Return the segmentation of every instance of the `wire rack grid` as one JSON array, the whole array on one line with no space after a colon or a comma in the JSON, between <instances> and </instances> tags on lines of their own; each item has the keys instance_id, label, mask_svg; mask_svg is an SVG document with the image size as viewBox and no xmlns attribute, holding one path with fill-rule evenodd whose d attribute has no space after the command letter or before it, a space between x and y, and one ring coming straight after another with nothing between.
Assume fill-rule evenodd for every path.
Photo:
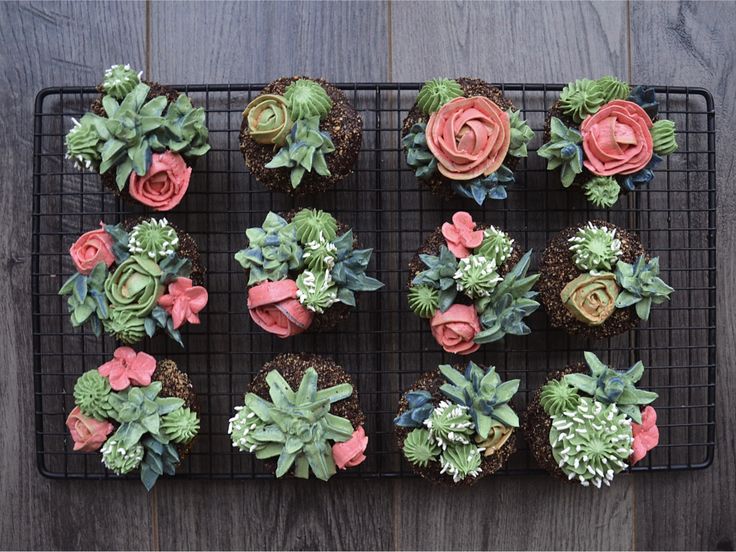
<instances>
[{"instance_id":1,"label":"wire rack grid","mask_svg":"<svg viewBox=\"0 0 736 552\"><path fill-rule=\"evenodd\" d=\"M660 393L657 405L661 442L633 471L681 470L707 467L713 460L715 440L715 133L713 97L701 88L657 87L661 115L677 122L679 149L660 166L653 181L606 211L593 211L578 190L564 190L534 152L540 146L545 112L558 96L561 84L504 84L499 85L535 131L528 159L520 164L507 200L478 207L467 199L440 200L416 182L400 151L400 128L421 84L354 83L338 85L361 113L364 123L363 145L354 174L328 193L296 200L269 191L248 174L237 144L243 108L264 85L175 85L206 109L213 149L197 163L185 201L166 217L188 231L199 245L205 263L210 301L200 324L183 331L185 350L161 335L144 342L141 348L159 358L171 358L189 373L198 392L203 426L195 447L176 472L179 478L270 478L259 461L232 448L227 433L228 420L260 366L280 352L305 351L331 356L353 374L371 437L367 462L339 477L397 477L411 474L394 441L392 423L399 397L423 371L458 359L443 353L430 334L427 323L411 314L406 303L407 264L426 236L457 210L468 210L476 220L503 227L526 249L534 249L534 267L547 241L557 230L598 217L638 232L649 252L660 257L664 279L676 288L671 303L654 308L650 320L629 333L599 342L573 338L550 328L542 308L529 319L533 334L482 347L473 360L496 366L504 377L522 379L516 406L521 408L549 371L582 359L582 351L591 350L613 365L623 367L641 358L648 368L642 386ZM37 464L42 475L55 478L117 478L102 468L99 455L74 453L64 422L73 405L72 389L77 376L109 359L117 343L70 327L64 299L56 294L62 282L74 271L67 249L80 234L97 226L101 219L110 224L144 212L103 189L96 174L77 171L64 156L64 134L97 96L94 87L46 88L37 95L35 112L32 265L33 357ZM252 324L247 316L245 278L232 254L245 246L245 228L260 225L268 210L281 211L307 205L325 209L352 227L363 246L375 248L369 271L387 285L379 292L359 294L357 310L334 332L301 335L286 341L275 339ZM534 473L538 471L523 443L502 473Z\"/></svg>"}]
</instances>

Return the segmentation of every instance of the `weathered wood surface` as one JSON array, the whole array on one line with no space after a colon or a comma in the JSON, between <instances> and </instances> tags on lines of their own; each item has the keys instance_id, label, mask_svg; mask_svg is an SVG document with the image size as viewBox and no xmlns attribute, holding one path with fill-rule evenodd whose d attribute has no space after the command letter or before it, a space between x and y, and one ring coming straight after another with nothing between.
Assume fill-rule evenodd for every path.
<instances>
[{"instance_id":1,"label":"weathered wood surface","mask_svg":"<svg viewBox=\"0 0 736 552\"><path fill-rule=\"evenodd\" d=\"M446 549L505 548L645 549L732 548L736 539L734 436L736 382L730 372L734 347L733 301L722 292L734 263L734 193L728 184L735 175L729 129L736 123L733 66L735 4L702 2L472 3L165 3L99 4L49 3L0 5L1 87L9 116L0 139L0 204L8 206L2 222L2 296L19 298L2 304L3 341L0 353L5 373L0 389L0 433L2 440L0 546L6 548L230 548ZM610 491L598 493L564 487L546 477L496 478L470 490L453 493L417 480L302 482L162 481L148 497L136 482L52 482L37 475L34 456L30 316L30 191L33 95L45 85L94 84L108 64L124 60L145 68L148 75L164 82L254 82L292 73L319 74L336 81L415 81L439 75L467 75L508 82L560 82L584 75L619 74L637 80L704 86L716 95L719 120L719 333L718 449L714 466L705 471L620 478Z\"/></svg>"}]
</instances>

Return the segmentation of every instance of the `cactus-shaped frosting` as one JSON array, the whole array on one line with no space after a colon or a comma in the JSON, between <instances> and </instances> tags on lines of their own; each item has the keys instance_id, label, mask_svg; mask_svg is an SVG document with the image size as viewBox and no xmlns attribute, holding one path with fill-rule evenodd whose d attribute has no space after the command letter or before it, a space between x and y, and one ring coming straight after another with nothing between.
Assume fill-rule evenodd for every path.
<instances>
[{"instance_id":1,"label":"cactus-shaped frosting","mask_svg":"<svg viewBox=\"0 0 736 552\"><path fill-rule=\"evenodd\" d=\"M601 95L604 104L614 100L624 100L628 97L630 90L629 85L612 76L605 76L593 81L593 86Z\"/></svg>"},{"instance_id":2,"label":"cactus-shaped frosting","mask_svg":"<svg viewBox=\"0 0 736 552\"><path fill-rule=\"evenodd\" d=\"M570 83L564 88L560 96L560 107L563 113L572 117L575 122L579 123L588 116L598 111L605 102L602 91L596 84L596 82L588 79L581 79Z\"/></svg>"},{"instance_id":3,"label":"cactus-shaped frosting","mask_svg":"<svg viewBox=\"0 0 736 552\"><path fill-rule=\"evenodd\" d=\"M406 135L402 139L402 145L406 151L406 160L408 165L414 169L415 175L418 179L428 179L435 173L437 166L437 160L430 150L427 144L426 133L426 123L420 122L414 124Z\"/></svg>"},{"instance_id":4,"label":"cactus-shaped frosting","mask_svg":"<svg viewBox=\"0 0 736 552\"><path fill-rule=\"evenodd\" d=\"M240 451L253 453L261 446L260 442L254 436L266 427L266 422L260 418L247 405L235 406L236 414L229 421L228 433L231 437L233 447L237 447Z\"/></svg>"},{"instance_id":5,"label":"cactus-shaped frosting","mask_svg":"<svg viewBox=\"0 0 736 552\"><path fill-rule=\"evenodd\" d=\"M439 305L439 291L427 285L412 286L409 290L408 297L408 303L411 310L416 314L422 318L431 318L435 313Z\"/></svg>"},{"instance_id":6,"label":"cactus-shaped frosting","mask_svg":"<svg viewBox=\"0 0 736 552\"><path fill-rule=\"evenodd\" d=\"M297 237L302 244L323 239L329 242L335 239L337 235L337 221L331 214L322 210L314 209L301 209L292 217L292 222L296 230Z\"/></svg>"},{"instance_id":7,"label":"cactus-shaped frosting","mask_svg":"<svg viewBox=\"0 0 736 552\"><path fill-rule=\"evenodd\" d=\"M538 155L548 160L547 170L561 169L561 182L565 188L571 186L577 174L582 173L583 163L583 151L579 144L582 142L582 136L579 131L573 128L568 128L558 117L552 117L550 124L550 140L539 148Z\"/></svg>"},{"instance_id":8,"label":"cactus-shaped frosting","mask_svg":"<svg viewBox=\"0 0 736 552\"><path fill-rule=\"evenodd\" d=\"M161 430L173 441L177 443L185 443L190 441L198 434L200 426L198 414L187 407L182 407L168 414L164 415L161 419Z\"/></svg>"},{"instance_id":9,"label":"cactus-shaped frosting","mask_svg":"<svg viewBox=\"0 0 736 552\"><path fill-rule=\"evenodd\" d=\"M653 149L656 154L663 155L669 155L678 149L678 145L675 138L675 122L665 119L660 119L655 121L650 129L653 143Z\"/></svg>"},{"instance_id":10,"label":"cactus-shaped frosting","mask_svg":"<svg viewBox=\"0 0 736 552\"><path fill-rule=\"evenodd\" d=\"M75 164L78 169L92 169L97 167L101 160L101 152L104 142L100 136L100 130L104 131L104 120L93 113L86 113L79 121L72 119L74 125L67 134L65 138L66 153L65 156L68 159L73 159Z\"/></svg>"},{"instance_id":11,"label":"cactus-shaped frosting","mask_svg":"<svg viewBox=\"0 0 736 552\"><path fill-rule=\"evenodd\" d=\"M430 417L424 421L425 426L429 429L432 439L436 443L444 450L449 446L457 444L468 444L474 433L474 425L469 413L468 407L460 404L454 404L447 401L441 401L438 406L434 409Z\"/></svg>"},{"instance_id":12,"label":"cactus-shaped frosting","mask_svg":"<svg viewBox=\"0 0 736 552\"><path fill-rule=\"evenodd\" d=\"M90 370L81 375L74 385L73 395L76 404L84 415L100 420L105 420L110 417L111 409L108 399L111 391L111 387L108 379L104 377L96 370Z\"/></svg>"},{"instance_id":13,"label":"cactus-shaped frosting","mask_svg":"<svg viewBox=\"0 0 736 552\"><path fill-rule=\"evenodd\" d=\"M513 250L513 244L514 240L507 234L501 230L492 226L484 231L484 237L482 243L475 251L475 253L495 262L497 267L502 266Z\"/></svg>"},{"instance_id":14,"label":"cactus-shaped frosting","mask_svg":"<svg viewBox=\"0 0 736 552\"><path fill-rule=\"evenodd\" d=\"M489 296L494 288L503 278L499 276L496 270L496 262L481 255L471 255L460 260L454 277L456 281L458 290L463 292L472 299Z\"/></svg>"},{"instance_id":15,"label":"cactus-shaped frosting","mask_svg":"<svg viewBox=\"0 0 736 552\"><path fill-rule=\"evenodd\" d=\"M103 325L106 332L111 334L124 343L129 344L135 343L141 340L146 336L144 319L131 311L115 309L109 311L109 317L103 320Z\"/></svg>"},{"instance_id":16,"label":"cactus-shaped frosting","mask_svg":"<svg viewBox=\"0 0 736 552\"><path fill-rule=\"evenodd\" d=\"M327 309L338 301L337 294L338 289L330 274L329 270L317 273L307 270L299 275L296 281L297 289L297 298L308 310L322 314Z\"/></svg>"},{"instance_id":17,"label":"cactus-shaped frosting","mask_svg":"<svg viewBox=\"0 0 736 552\"><path fill-rule=\"evenodd\" d=\"M660 304L668 300L674 289L664 282L659 276L659 258L648 260L641 255L633 265L620 261L616 267L616 279L623 290L616 299L616 308L625 308L634 304L638 317L647 321L652 304Z\"/></svg>"},{"instance_id":18,"label":"cactus-shaped frosting","mask_svg":"<svg viewBox=\"0 0 736 552\"><path fill-rule=\"evenodd\" d=\"M586 198L598 208L607 208L613 206L619 197L621 188L617 181L612 176L600 176L592 179L585 183L584 187Z\"/></svg>"},{"instance_id":19,"label":"cactus-shaped frosting","mask_svg":"<svg viewBox=\"0 0 736 552\"><path fill-rule=\"evenodd\" d=\"M432 461L436 460L442 449L431 439L430 432L425 429L413 429L407 436L404 441L403 450L405 456L409 462L420 467L426 467Z\"/></svg>"},{"instance_id":20,"label":"cactus-shaped frosting","mask_svg":"<svg viewBox=\"0 0 736 552\"><path fill-rule=\"evenodd\" d=\"M481 474L481 450L476 446L472 444L465 444L452 446L443 451L440 457L441 471L442 474L446 473L452 476L453 482L457 483L469 476L476 477Z\"/></svg>"},{"instance_id":21,"label":"cactus-shaped frosting","mask_svg":"<svg viewBox=\"0 0 736 552\"><path fill-rule=\"evenodd\" d=\"M127 446L123 443L122 439L118 438L117 433L106 441L101 450L102 456L102 461L106 468L119 475L127 474L138 467L143 459L144 453L144 447L138 442L132 445Z\"/></svg>"},{"instance_id":22,"label":"cactus-shaped frosting","mask_svg":"<svg viewBox=\"0 0 736 552\"><path fill-rule=\"evenodd\" d=\"M443 105L453 99L464 95L462 88L454 79L440 78L428 81L424 84L418 94L416 102L421 111L428 115L436 111Z\"/></svg>"},{"instance_id":23,"label":"cactus-shaped frosting","mask_svg":"<svg viewBox=\"0 0 736 552\"><path fill-rule=\"evenodd\" d=\"M104 92L118 100L121 100L139 84L143 71L135 72L128 64L122 65L113 65L105 71L102 86Z\"/></svg>"},{"instance_id":24,"label":"cactus-shaped frosting","mask_svg":"<svg viewBox=\"0 0 736 552\"><path fill-rule=\"evenodd\" d=\"M453 303L457 294L457 287L454 276L458 268L458 262L456 257L449 250L445 245L441 245L439 256L424 254L420 255L420 259L428 268L420 273L412 280L412 285L426 285L439 291L439 309L444 313Z\"/></svg>"},{"instance_id":25,"label":"cactus-shaped frosting","mask_svg":"<svg viewBox=\"0 0 736 552\"><path fill-rule=\"evenodd\" d=\"M619 257L622 253L620 240L615 237L616 229L595 226L591 221L585 226L581 227L569 241L572 244L569 249L574 254L573 259L577 267L584 271L595 270L611 270L613 265L617 262Z\"/></svg>"},{"instance_id":26,"label":"cactus-shaped frosting","mask_svg":"<svg viewBox=\"0 0 736 552\"><path fill-rule=\"evenodd\" d=\"M168 222L166 218L158 219L152 218L138 224L133 228L128 237L128 248L131 254L139 254L157 261L162 259L178 251L179 239L175 230Z\"/></svg>"},{"instance_id":27,"label":"cactus-shaped frosting","mask_svg":"<svg viewBox=\"0 0 736 552\"><path fill-rule=\"evenodd\" d=\"M337 248L333 243L322 238L314 241L305 242L303 257L305 263L308 269L314 271L321 271L334 268L337 252Z\"/></svg>"},{"instance_id":28,"label":"cactus-shaped frosting","mask_svg":"<svg viewBox=\"0 0 736 552\"><path fill-rule=\"evenodd\" d=\"M528 153L527 149L527 145L534 137L534 133L527 123L519 115L520 111L513 111L509 110L508 112L510 123L510 141L508 153L513 156L518 157L527 157Z\"/></svg>"},{"instance_id":29,"label":"cactus-shaped frosting","mask_svg":"<svg viewBox=\"0 0 736 552\"><path fill-rule=\"evenodd\" d=\"M284 97L288 104L289 113L294 121L316 117L321 119L332 109L332 101L323 87L316 82L308 79L300 79L291 83L284 91Z\"/></svg>"},{"instance_id":30,"label":"cactus-shaped frosting","mask_svg":"<svg viewBox=\"0 0 736 552\"><path fill-rule=\"evenodd\" d=\"M580 398L575 387L574 387L562 379L552 379L542 387L539 399L540 403L546 414L550 416L562 414L565 411L570 411L576 408Z\"/></svg>"}]
</instances>

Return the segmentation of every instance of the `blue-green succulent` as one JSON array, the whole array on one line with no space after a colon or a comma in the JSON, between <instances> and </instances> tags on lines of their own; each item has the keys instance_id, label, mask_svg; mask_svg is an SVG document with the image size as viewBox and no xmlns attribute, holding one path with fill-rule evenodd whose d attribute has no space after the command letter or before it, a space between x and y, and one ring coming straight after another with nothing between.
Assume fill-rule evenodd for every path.
<instances>
[{"instance_id":1,"label":"blue-green succulent","mask_svg":"<svg viewBox=\"0 0 736 552\"><path fill-rule=\"evenodd\" d=\"M394 419L394 424L400 427L415 428L424 427L424 421L432 414L434 407L431 394L428 391L422 390L408 392L405 397L407 402L407 409L401 414Z\"/></svg>"},{"instance_id":2,"label":"blue-green succulent","mask_svg":"<svg viewBox=\"0 0 736 552\"><path fill-rule=\"evenodd\" d=\"M103 326L102 322L109 318L109 307L104 288L105 281L108 275L108 270L106 264L100 261L87 276L77 272L63 284L58 293L63 296L67 296L67 307L71 317L71 322L74 327L78 327L85 323L90 322L92 330L97 337L101 335Z\"/></svg>"},{"instance_id":3,"label":"blue-green succulent","mask_svg":"<svg viewBox=\"0 0 736 552\"><path fill-rule=\"evenodd\" d=\"M539 148L538 155L548 160L547 170L561 169L561 182L565 188L571 186L577 174L581 173L583 168L583 152L581 146L582 136L578 130L566 127L560 119L552 116L550 124L550 140Z\"/></svg>"},{"instance_id":4,"label":"blue-green succulent","mask_svg":"<svg viewBox=\"0 0 736 552\"><path fill-rule=\"evenodd\" d=\"M624 308L634 305L639 318L647 320L649 316L652 304L660 304L670 299L670 295L674 290L659 277L659 258L648 260L642 255L632 264L619 261L616 266L616 279L622 290L616 300L616 308Z\"/></svg>"},{"instance_id":5,"label":"blue-green succulent","mask_svg":"<svg viewBox=\"0 0 736 552\"><path fill-rule=\"evenodd\" d=\"M445 312L453 304L457 294L457 286L454 277L457 271L458 266L458 262L456 258L449 250L446 246L442 245L438 256L423 254L419 255L420 259L428 268L416 275L412 281L413 286L424 285L439 290L439 301L438 305L441 312Z\"/></svg>"},{"instance_id":6,"label":"blue-green succulent","mask_svg":"<svg viewBox=\"0 0 736 552\"><path fill-rule=\"evenodd\" d=\"M354 239L351 229L340 236L331 243L336 247L335 256L335 263L331 271L331 278L338 287L337 300L349 306L355 306L354 292L374 291L385 285L377 279L367 276L365 272L369 263L373 249L354 249Z\"/></svg>"},{"instance_id":7,"label":"blue-green succulent","mask_svg":"<svg viewBox=\"0 0 736 552\"><path fill-rule=\"evenodd\" d=\"M437 164L437 160L428 147L426 136L426 123L422 122L414 124L406 135L402 139L402 145L406 151L406 160L408 165L414 169L415 175L418 179L424 180L428 179L436 172Z\"/></svg>"},{"instance_id":8,"label":"blue-green succulent","mask_svg":"<svg viewBox=\"0 0 736 552\"><path fill-rule=\"evenodd\" d=\"M505 186L515 183L514 173L503 164L498 170L485 177L480 177L467 181L453 181L452 185L455 192L459 196L474 200L479 205L483 205L486 199L503 200L507 198L507 191Z\"/></svg>"}]
</instances>

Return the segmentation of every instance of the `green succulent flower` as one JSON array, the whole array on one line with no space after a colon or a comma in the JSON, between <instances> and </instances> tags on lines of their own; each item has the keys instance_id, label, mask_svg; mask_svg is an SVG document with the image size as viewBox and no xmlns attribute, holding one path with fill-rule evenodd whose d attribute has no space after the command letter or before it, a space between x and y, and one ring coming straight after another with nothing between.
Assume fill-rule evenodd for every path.
<instances>
[{"instance_id":1,"label":"green succulent flower","mask_svg":"<svg viewBox=\"0 0 736 552\"><path fill-rule=\"evenodd\" d=\"M582 136L578 130L566 127L560 119L552 117L550 124L550 140L539 148L538 155L548 160L547 170L561 169L561 184L566 188L572 185L577 174L581 173L583 168L583 152L579 144L582 142Z\"/></svg>"},{"instance_id":2,"label":"green succulent flower","mask_svg":"<svg viewBox=\"0 0 736 552\"><path fill-rule=\"evenodd\" d=\"M106 468L119 475L127 474L138 467L143 459L144 453L144 448L139 442L129 446L125 446L121 439L117 438L117 432L107 440L101 449L102 457L102 461Z\"/></svg>"},{"instance_id":3,"label":"green succulent flower","mask_svg":"<svg viewBox=\"0 0 736 552\"><path fill-rule=\"evenodd\" d=\"M410 288L408 294L408 303L411 310L416 314L422 318L431 318L437 311L439 304L439 291L427 285L417 285Z\"/></svg>"},{"instance_id":4,"label":"green succulent flower","mask_svg":"<svg viewBox=\"0 0 736 552\"><path fill-rule=\"evenodd\" d=\"M322 314L327 309L338 301L338 290L337 286L331 277L329 269L322 272L317 273L307 270L299 275L296 281L297 289L297 298L308 310Z\"/></svg>"},{"instance_id":5,"label":"green succulent flower","mask_svg":"<svg viewBox=\"0 0 736 552\"><path fill-rule=\"evenodd\" d=\"M528 125L526 121L522 120L519 115L520 111L515 111L509 110L508 113L510 121L510 143L508 153L515 157L527 157L528 153L527 149L527 145L534 137L534 132Z\"/></svg>"},{"instance_id":6,"label":"green succulent flower","mask_svg":"<svg viewBox=\"0 0 736 552\"><path fill-rule=\"evenodd\" d=\"M481 255L471 255L460 260L454 277L456 281L458 291L463 292L472 299L489 296L495 287L503 278L498 275L495 262Z\"/></svg>"},{"instance_id":7,"label":"green succulent flower","mask_svg":"<svg viewBox=\"0 0 736 552\"><path fill-rule=\"evenodd\" d=\"M542 388L540 395L540 403L546 414L550 416L562 414L565 411L572 410L577 407L580 398L578 394L577 389L562 379L554 379L547 382Z\"/></svg>"},{"instance_id":8,"label":"green succulent flower","mask_svg":"<svg viewBox=\"0 0 736 552\"><path fill-rule=\"evenodd\" d=\"M174 228L170 226L166 217L159 220L152 218L150 220L141 222L133 228L128 237L128 246L129 252L133 255L140 254L153 260L157 261L175 253L178 249L179 245L179 239Z\"/></svg>"},{"instance_id":9,"label":"green succulent flower","mask_svg":"<svg viewBox=\"0 0 736 552\"><path fill-rule=\"evenodd\" d=\"M144 318L149 315L156 305L159 298L163 292L163 286L160 281L162 271L159 265L152 260L138 255L133 255L121 263L105 282L105 293L112 311L127 311L140 318Z\"/></svg>"},{"instance_id":10,"label":"green succulent flower","mask_svg":"<svg viewBox=\"0 0 736 552\"><path fill-rule=\"evenodd\" d=\"M200 428L200 421L197 413L186 407L182 407L168 414L164 415L161 419L161 431L167 435L174 443L187 443L193 439L198 433Z\"/></svg>"},{"instance_id":11,"label":"green succulent flower","mask_svg":"<svg viewBox=\"0 0 736 552\"><path fill-rule=\"evenodd\" d=\"M208 142L209 133L206 124L206 114L203 107L194 108L189 97L184 94L180 94L175 102L171 103L168 107L164 119L164 124L159 131L159 138L166 148L183 156L190 158L202 156L210 150Z\"/></svg>"},{"instance_id":12,"label":"green succulent flower","mask_svg":"<svg viewBox=\"0 0 736 552\"><path fill-rule=\"evenodd\" d=\"M295 228L297 237L301 244L305 244L323 239L329 242L333 241L337 236L337 220L329 213L322 210L305 208L297 212L294 216L291 221Z\"/></svg>"},{"instance_id":13,"label":"green succulent flower","mask_svg":"<svg viewBox=\"0 0 736 552\"><path fill-rule=\"evenodd\" d=\"M338 237L332 242L336 249L336 258L335 265L331 271L331 277L339 288L337 300L349 306L355 306L354 292L374 291L382 287L383 283L374 278L367 276L366 271L372 255L372 249L354 249L353 231L349 230Z\"/></svg>"},{"instance_id":14,"label":"green succulent flower","mask_svg":"<svg viewBox=\"0 0 736 552\"><path fill-rule=\"evenodd\" d=\"M140 466L140 477L142 482L148 491L152 489L159 477L164 474L170 475L174 475L175 471L180 459L175 447L170 443L161 443L152 437L148 436L141 441L145 451L145 454Z\"/></svg>"},{"instance_id":15,"label":"green succulent flower","mask_svg":"<svg viewBox=\"0 0 736 552\"><path fill-rule=\"evenodd\" d=\"M586 198L598 208L605 208L612 207L618 200L621 188L617 181L612 176L602 176L591 179L584 186Z\"/></svg>"},{"instance_id":16,"label":"green succulent flower","mask_svg":"<svg viewBox=\"0 0 736 552\"><path fill-rule=\"evenodd\" d=\"M616 308L624 308L634 305L638 316L644 320L648 319L652 304L660 304L670 299L670 295L674 290L659 277L660 270L658 257L648 261L644 256L640 256L633 265L620 260L616 267L616 280L623 289L616 300Z\"/></svg>"},{"instance_id":17,"label":"green succulent flower","mask_svg":"<svg viewBox=\"0 0 736 552\"><path fill-rule=\"evenodd\" d=\"M626 100L630 92L630 86L626 83L612 76L604 76L594 81L592 86L601 96L604 104L614 100Z\"/></svg>"},{"instance_id":18,"label":"green succulent flower","mask_svg":"<svg viewBox=\"0 0 736 552\"><path fill-rule=\"evenodd\" d=\"M427 268L427 269L417 274L411 282L413 286L424 285L431 287L439 291L439 308L441 312L445 312L453 304L457 294L457 285L454 277L458 269L458 263L457 259L449 250L445 245L442 245L438 256L423 254L419 255L420 259Z\"/></svg>"},{"instance_id":19,"label":"green succulent flower","mask_svg":"<svg viewBox=\"0 0 736 552\"><path fill-rule=\"evenodd\" d=\"M442 452L439 460L442 468L440 473L446 473L452 477L454 482L457 483L469 476L476 477L482 472L481 465L481 449L472 444L452 445Z\"/></svg>"},{"instance_id":20,"label":"green succulent flower","mask_svg":"<svg viewBox=\"0 0 736 552\"><path fill-rule=\"evenodd\" d=\"M235 406L236 414L229 420L228 433L231 437L233 447L237 447L242 452L254 453L258 449L264 447L263 443L255 438L255 435L266 427L267 423L260 418L247 405Z\"/></svg>"},{"instance_id":21,"label":"green succulent flower","mask_svg":"<svg viewBox=\"0 0 736 552\"><path fill-rule=\"evenodd\" d=\"M76 166L81 170L86 169L91 170L99 166L101 159L101 151L104 143L97 128L104 125L104 120L100 117L92 113L86 113L79 121L72 119L74 125L65 138L66 153L65 156L68 159L73 159Z\"/></svg>"},{"instance_id":22,"label":"green succulent flower","mask_svg":"<svg viewBox=\"0 0 736 552\"><path fill-rule=\"evenodd\" d=\"M469 444L470 440L475 432L475 427L470 415L468 407L461 404L453 404L448 401L441 401L424 423L429 430L432 440L444 450L454 444Z\"/></svg>"},{"instance_id":23,"label":"green succulent flower","mask_svg":"<svg viewBox=\"0 0 736 552\"><path fill-rule=\"evenodd\" d=\"M621 241L615 237L616 229L595 226L591 221L585 226L579 228L576 234L568 240L572 244L569 249L574 255L573 260L577 267L584 271L597 270L606 270L610 271L621 255Z\"/></svg>"},{"instance_id":24,"label":"green succulent flower","mask_svg":"<svg viewBox=\"0 0 736 552\"><path fill-rule=\"evenodd\" d=\"M87 276L77 272L73 275L63 284L58 293L62 296L67 296L67 306L73 327L78 327L89 321L93 331L99 338L102 330L102 322L109 317L109 307L104 290L104 283L108 276L108 270L104 262L99 262Z\"/></svg>"},{"instance_id":25,"label":"green succulent flower","mask_svg":"<svg viewBox=\"0 0 736 552\"><path fill-rule=\"evenodd\" d=\"M407 436L404 441L403 450L405 456L409 462L420 467L426 467L431 461L435 461L441 452L441 448L432 441L428 430L422 429L413 429Z\"/></svg>"},{"instance_id":26,"label":"green succulent flower","mask_svg":"<svg viewBox=\"0 0 736 552\"><path fill-rule=\"evenodd\" d=\"M402 146L406 151L406 161L409 166L414 169L415 175L418 179L424 180L428 179L435 173L437 166L437 160L429 149L427 144L426 133L426 123L421 122L414 124L406 135L402 139Z\"/></svg>"},{"instance_id":27,"label":"green succulent flower","mask_svg":"<svg viewBox=\"0 0 736 552\"><path fill-rule=\"evenodd\" d=\"M482 243L475 251L476 254L484 257L495 262L496 266L500 268L513 251L513 240L509 235L493 226L484 231L484 237Z\"/></svg>"},{"instance_id":28,"label":"green succulent flower","mask_svg":"<svg viewBox=\"0 0 736 552\"><path fill-rule=\"evenodd\" d=\"M127 310L110 310L109 317L103 321L105 331L113 335L125 344L131 344L142 340L146 336L144 318L141 318L131 311Z\"/></svg>"},{"instance_id":29,"label":"green succulent flower","mask_svg":"<svg viewBox=\"0 0 736 552\"><path fill-rule=\"evenodd\" d=\"M77 380L74 387L73 394L76 404L84 415L100 420L104 420L109 418L112 409L109 403L109 396L111 392L111 387L108 379L99 374L98 370L90 370L81 375Z\"/></svg>"},{"instance_id":30,"label":"green succulent flower","mask_svg":"<svg viewBox=\"0 0 736 552\"><path fill-rule=\"evenodd\" d=\"M105 93L118 100L122 100L128 94L141 82L142 71L138 72L134 71L128 64L122 65L113 65L105 71L102 86Z\"/></svg>"},{"instance_id":31,"label":"green succulent flower","mask_svg":"<svg viewBox=\"0 0 736 552\"><path fill-rule=\"evenodd\" d=\"M255 142L262 144L272 144L282 147L293 124L291 117L288 111L288 104L283 96L272 94L262 94L249 103L243 114L247 121L249 133Z\"/></svg>"},{"instance_id":32,"label":"green succulent flower","mask_svg":"<svg viewBox=\"0 0 736 552\"><path fill-rule=\"evenodd\" d=\"M464 96L463 89L455 80L444 78L440 78L427 81L420 90L417 97L417 105L424 113L428 115L438 110L439 108L453 99Z\"/></svg>"},{"instance_id":33,"label":"green succulent flower","mask_svg":"<svg viewBox=\"0 0 736 552\"><path fill-rule=\"evenodd\" d=\"M321 120L331 109L333 104L329 96L323 87L316 82L306 79L301 79L291 83L284 91L284 97L288 103L288 108L292 118L295 121L317 117Z\"/></svg>"},{"instance_id":34,"label":"green succulent flower","mask_svg":"<svg viewBox=\"0 0 736 552\"><path fill-rule=\"evenodd\" d=\"M660 119L655 121L650 129L653 143L653 149L656 154L663 155L669 155L678 149L678 145L676 141L675 132L675 124L672 120Z\"/></svg>"},{"instance_id":35,"label":"green succulent flower","mask_svg":"<svg viewBox=\"0 0 736 552\"><path fill-rule=\"evenodd\" d=\"M319 272L327 269L331 269L335 266L337 251L337 247L331 242L319 238L318 240L306 243L304 247L303 259L308 269L314 272Z\"/></svg>"},{"instance_id":36,"label":"green succulent flower","mask_svg":"<svg viewBox=\"0 0 736 552\"><path fill-rule=\"evenodd\" d=\"M563 113L572 117L575 122L579 123L588 116L596 113L605 102L602 91L595 81L587 79L581 79L570 83L564 88L560 96L560 107Z\"/></svg>"}]
</instances>

